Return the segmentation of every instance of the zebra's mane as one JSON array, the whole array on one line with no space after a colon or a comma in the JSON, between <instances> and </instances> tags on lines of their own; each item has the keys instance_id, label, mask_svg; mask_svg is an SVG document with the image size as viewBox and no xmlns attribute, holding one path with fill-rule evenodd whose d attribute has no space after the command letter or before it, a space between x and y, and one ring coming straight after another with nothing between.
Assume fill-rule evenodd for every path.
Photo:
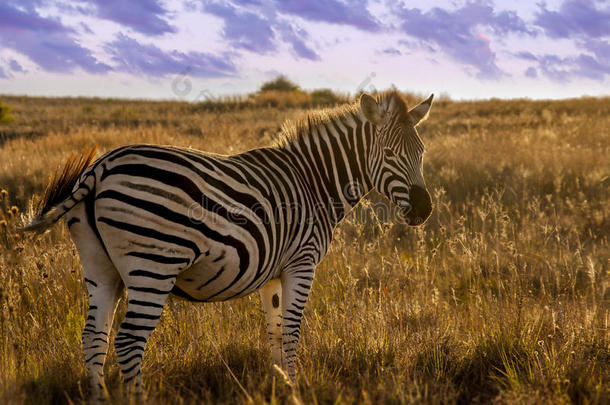
<instances>
[{"instance_id":1,"label":"zebra's mane","mask_svg":"<svg viewBox=\"0 0 610 405\"><path fill-rule=\"evenodd\" d=\"M286 146L296 141L302 137L311 135L311 129L321 125L326 124L334 120L340 120L351 115L356 116L361 114L359 98L356 101L332 108L327 108L308 111L304 117L295 121L289 120L285 121L278 136L273 146L280 147ZM407 102L405 98L399 91L394 89L374 94L376 101L387 109L398 107L399 114L407 114Z\"/></svg>"}]
</instances>

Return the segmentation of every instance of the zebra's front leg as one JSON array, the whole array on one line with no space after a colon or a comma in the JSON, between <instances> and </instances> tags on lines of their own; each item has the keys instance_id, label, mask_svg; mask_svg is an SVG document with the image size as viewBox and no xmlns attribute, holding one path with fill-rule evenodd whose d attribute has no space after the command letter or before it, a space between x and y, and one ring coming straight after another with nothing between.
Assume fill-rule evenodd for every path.
<instances>
[{"instance_id":1,"label":"zebra's front leg","mask_svg":"<svg viewBox=\"0 0 610 405\"><path fill-rule=\"evenodd\" d=\"M138 395L142 393L141 374L141 366L143 354L148 340L159 320L166 300L173 287L176 276L140 269L130 271L129 277L125 282L127 286L128 296L127 312L115 339L115 347L124 383L129 392L134 392Z\"/></svg>"},{"instance_id":2,"label":"zebra's front leg","mask_svg":"<svg viewBox=\"0 0 610 405\"><path fill-rule=\"evenodd\" d=\"M280 279L274 279L267 282L260 290L260 295L266 318L268 335L271 348L272 363L282 367L282 319L281 301L282 297L282 288Z\"/></svg>"},{"instance_id":3,"label":"zebra's front leg","mask_svg":"<svg viewBox=\"0 0 610 405\"><path fill-rule=\"evenodd\" d=\"M314 271L313 265L311 269L304 270L288 271L282 274L281 283L283 296L281 301L282 317L282 333L283 349L282 368L287 372L290 379L294 381L296 377L296 360L298 343L300 336L300 331L302 314L305 307L313 279Z\"/></svg>"}]
</instances>

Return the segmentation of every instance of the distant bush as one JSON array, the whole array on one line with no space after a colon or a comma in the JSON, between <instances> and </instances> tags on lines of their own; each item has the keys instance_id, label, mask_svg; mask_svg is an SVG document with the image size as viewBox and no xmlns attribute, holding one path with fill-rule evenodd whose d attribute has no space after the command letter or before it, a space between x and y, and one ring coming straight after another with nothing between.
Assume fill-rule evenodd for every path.
<instances>
[{"instance_id":1,"label":"distant bush","mask_svg":"<svg viewBox=\"0 0 610 405\"><path fill-rule=\"evenodd\" d=\"M312 91L310 94L311 98L311 104L314 106L330 106L342 103L347 102L346 97L341 97L336 94L330 89L320 89Z\"/></svg>"},{"instance_id":2,"label":"distant bush","mask_svg":"<svg viewBox=\"0 0 610 405\"><path fill-rule=\"evenodd\" d=\"M112 125L119 126L137 127L145 122L145 118L141 117L140 112L130 105L121 105L114 109L110 114L108 118L108 123ZM157 119L156 122L161 121Z\"/></svg>"},{"instance_id":3,"label":"distant bush","mask_svg":"<svg viewBox=\"0 0 610 405\"><path fill-rule=\"evenodd\" d=\"M308 92L301 90L299 86L285 77L283 74L274 79L266 82L261 85L259 92L250 96L255 106L289 108L296 107L307 108L323 106L332 106L350 101L347 96L340 96L329 89L319 89Z\"/></svg>"},{"instance_id":4,"label":"distant bush","mask_svg":"<svg viewBox=\"0 0 610 405\"><path fill-rule=\"evenodd\" d=\"M291 92L299 90L299 86L292 82L284 76L282 74L276 78L270 81L263 83L260 89L260 92L276 91L285 92Z\"/></svg>"},{"instance_id":5,"label":"distant bush","mask_svg":"<svg viewBox=\"0 0 610 405\"><path fill-rule=\"evenodd\" d=\"M0 123L7 123L13 121L13 116L11 115L11 111L12 111L11 107L0 103Z\"/></svg>"},{"instance_id":6,"label":"distant bush","mask_svg":"<svg viewBox=\"0 0 610 405\"><path fill-rule=\"evenodd\" d=\"M339 95L328 89L313 90L311 93L300 90L289 91L273 90L261 91L251 94L246 97L242 96L229 96L221 97L215 100L206 100L193 105L193 109L197 111L209 111L222 112L237 111L255 108L297 108L330 107L345 103L351 102L351 99L346 95Z\"/></svg>"},{"instance_id":7,"label":"distant bush","mask_svg":"<svg viewBox=\"0 0 610 405\"><path fill-rule=\"evenodd\" d=\"M253 96L253 99L255 106L264 107L295 108L295 107L308 108L311 104L311 97L308 93L298 90L289 92L276 90L270 90L268 91L261 92Z\"/></svg>"}]
</instances>

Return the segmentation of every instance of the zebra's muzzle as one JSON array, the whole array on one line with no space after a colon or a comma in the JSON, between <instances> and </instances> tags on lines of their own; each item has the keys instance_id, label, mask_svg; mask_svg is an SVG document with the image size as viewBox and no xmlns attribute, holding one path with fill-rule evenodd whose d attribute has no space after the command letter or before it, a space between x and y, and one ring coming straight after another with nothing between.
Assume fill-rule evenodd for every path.
<instances>
[{"instance_id":1,"label":"zebra's muzzle","mask_svg":"<svg viewBox=\"0 0 610 405\"><path fill-rule=\"evenodd\" d=\"M432 205L429 193L422 187L414 185L409 189L409 201L401 200L398 204L401 210L406 223L410 226L420 226L428 219L432 211Z\"/></svg>"}]
</instances>

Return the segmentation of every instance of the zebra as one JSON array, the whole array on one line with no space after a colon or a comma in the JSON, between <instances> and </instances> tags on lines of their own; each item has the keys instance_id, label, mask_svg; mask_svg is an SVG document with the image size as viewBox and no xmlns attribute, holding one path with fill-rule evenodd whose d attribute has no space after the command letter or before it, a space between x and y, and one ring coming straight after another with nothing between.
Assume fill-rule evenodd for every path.
<instances>
[{"instance_id":1,"label":"zebra","mask_svg":"<svg viewBox=\"0 0 610 405\"><path fill-rule=\"evenodd\" d=\"M84 279L89 295L89 310L82 336L83 350L93 396L104 399L105 391L103 369L109 345L109 335L118 301L127 289L127 311L114 340L114 344L124 383L131 392L141 393L141 363L146 344L157 324L169 294L197 302L222 301L245 296L258 290L266 316L272 361L287 373L292 381L296 376L296 356L302 317L313 281L315 268L328 250L334 228L369 190L376 189L397 205L402 219L411 226L422 225L431 214L432 203L424 181L422 169L424 146L415 128L428 117L433 95L409 110L402 95L395 89L372 96L364 93L355 103L307 114L306 118L284 125L276 145L227 156L178 147L140 144L120 147L94 161L94 150L68 159L62 172L57 172L47 188L37 214L24 231L42 232L64 216L81 261Z\"/></svg>"}]
</instances>

